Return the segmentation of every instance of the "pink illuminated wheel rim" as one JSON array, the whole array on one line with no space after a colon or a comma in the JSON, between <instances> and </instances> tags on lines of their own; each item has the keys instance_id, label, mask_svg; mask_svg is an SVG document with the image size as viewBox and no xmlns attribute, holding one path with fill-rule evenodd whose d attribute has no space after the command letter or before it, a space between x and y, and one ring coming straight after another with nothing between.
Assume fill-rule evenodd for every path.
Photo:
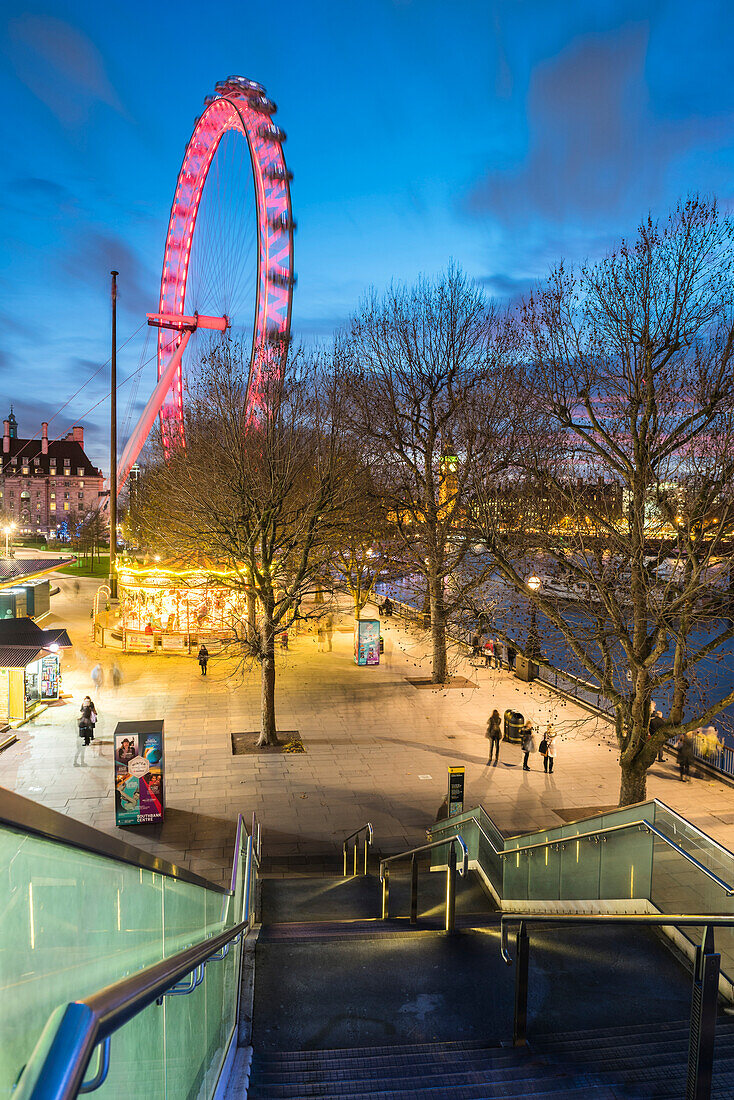
<instances>
[{"instance_id":1,"label":"pink illuminated wheel rim","mask_svg":"<svg viewBox=\"0 0 734 1100\"><path fill-rule=\"evenodd\" d=\"M289 343L293 285L293 223L288 172L282 146L286 136L271 119L276 109L260 84L240 77L231 77L216 86L216 95L207 97L203 114L197 119L184 156L171 209L162 272L159 313L175 317L199 314L227 317L229 339L241 343L245 356L249 345L248 418L256 421L264 410L268 381L284 369ZM159 412L165 451L184 440L185 363L206 353L206 344L191 341ZM176 351L182 336L170 328L160 328L158 336L158 379ZM196 338L200 341L222 338L210 333Z\"/></svg>"}]
</instances>

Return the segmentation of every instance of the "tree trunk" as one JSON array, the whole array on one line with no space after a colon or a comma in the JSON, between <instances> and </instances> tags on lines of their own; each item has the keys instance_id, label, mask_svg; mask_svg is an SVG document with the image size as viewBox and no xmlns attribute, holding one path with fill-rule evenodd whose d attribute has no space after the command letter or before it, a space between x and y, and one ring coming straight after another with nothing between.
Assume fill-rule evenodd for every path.
<instances>
[{"instance_id":1,"label":"tree trunk","mask_svg":"<svg viewBox=\"0 0 734 1100\"><path fill-rule=\"evenodd\" d=\"M261 726L260 735L257 743L258 747L278 744L275 711L275 637L272 623L269 619L262 627L261 680Z\"/></svg>"},{"instance_id":2,"label":"tree trunk","mask_svg":"<svg viewBox=\"0 0 734 1100\"><path fill-rule=\"evenodd\" d=\"M255 595L252 589L247 589L246 596L247 632L247 639L250 644L254 645L256 638L256 600Z\"/></svg>"},{"instance_id":3,"label":"tree trunk","mask_svg":"<svg viewBox=\"0 0 734 1100\"><path fill-rule=\"evenodd\" d=\"M431 599L430 603L431 619L432 659L432 683L445 683L448 678L448 670L446 636L446 622L443 601L443 594L440 588L441 581L431 581Z\"/></svg>"},{"instance_id":4,"label":"tree trunk","mask_svg":"<svg viewBox=\"0 0 734 1100\"><path fill-rule=\"evenodd\" d=\"M629 763L620 762L621 778L619 800L619 806L625 806L646 801L646 789L647 769L637 761Z\"/></svg>"},{"instance_id":5,"label":"tree trunk","mask_svg":"<svg viewBox=\"0 0 734 1100\"><path fill-rule=\"evenodd\" d=\"M355 594L354 599L354 617L355 621L359 621L360 619L362 607L363 606L360 602L359 598Z\"/></svg>"}]
</instances>

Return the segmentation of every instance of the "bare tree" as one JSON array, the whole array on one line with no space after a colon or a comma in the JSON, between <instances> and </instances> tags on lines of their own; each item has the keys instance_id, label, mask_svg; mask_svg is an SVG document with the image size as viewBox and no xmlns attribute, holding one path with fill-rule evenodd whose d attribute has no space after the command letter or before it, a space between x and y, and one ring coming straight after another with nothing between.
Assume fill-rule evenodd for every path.
<instances>
[{"instance_id":1,"label":"bare tree","mask_svg":"<svg viewBox=\"0 0 734 1100\"><path fill-rule=\"evenodd\" d=\"M502 465L504 451L498 446L505 427L501 400L503 347L495 314L475 285L459 269L452 267L435 281L421 279L413 288L393 287L380 299L373 292L354 318L340 351L344 359L344 376L350 387L351 426L388 510L396 538L396 555L406 578L412 578L421 599L425 596L430 617L433 683L448 680L447 621L462 606L477 583L476 574L462 568L471 550L471 531L467 519L468 492L476 466L494 470Z\"/></svg>"},{"instance_id":2,"label":"bare tree","mask_svg":"<svg viewBox=\"0 0 734 1100\"><path fill-rule=\"evenodd\" d=\"M342 438L339 390L328 366L293 357L285 375L269 381L263 406L253 416L246 410L248 360L238 346L224 341L214 346L191 387L186 423L186 446L148 470L141 484L137 512L146 516L150 539L174 556L226 573L225 582L251 602L252 617L232 623L241 657L259 663L261 674L261 710L260 745L276 745L275 686L276 677L275 638L305 614L302 605L324 584L337 528L341 528L347 481L342 475Z\"/></svg>"},{"instance_id":3,"label":"bare tree","mask_svg":"<svg viewBox=\"0 0 734 1100\"><path fill-rule=\"evenodd\" d=\"M614 709L621 770L620 805L645 799L647 772L667 737L692 731L734 702L734 692L710 684L698 695L691 687L711 656L721 653L734 636L732 622L719 617L733 552L734 522L734 401L732 299L732 224L709 202L693 199L678 207L662 226L647 220L635 237L599 263L572 274L561 265L520 310L519 324L525 349L523 379L524 430L515 470L501 485L485 483L477 518L504 582L530 600L545 619L545 650L560 641L584 675L596 682ZM665 698L665 721L650 733L651 703ZM526 584L530 572L539 572L542 586L534 593Z\"/></svg>"}]
</instances>

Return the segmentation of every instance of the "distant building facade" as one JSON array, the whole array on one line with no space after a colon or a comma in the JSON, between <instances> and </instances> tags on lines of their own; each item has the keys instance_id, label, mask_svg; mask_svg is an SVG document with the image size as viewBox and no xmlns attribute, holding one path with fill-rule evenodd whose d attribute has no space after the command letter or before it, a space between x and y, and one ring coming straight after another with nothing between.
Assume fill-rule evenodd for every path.
<instances>
[{"instance_id":1,"label":"distant building facade","mask_svg":"<svg viewBox=\"0 0 734 1100\"><path fill-rule=\"evenodd\" d=\"M11 408L10 416L3 421L3 441L0 456L0 516L15 523L19 534L53 536L70 521L81 521L98 510L105 499L102 471L93 465L84 450L84 429L76 425L65 438L57 441L49 441L47 422L42 423L42 439L18 438L17 422Z\"/></svg>"}]
</instances>

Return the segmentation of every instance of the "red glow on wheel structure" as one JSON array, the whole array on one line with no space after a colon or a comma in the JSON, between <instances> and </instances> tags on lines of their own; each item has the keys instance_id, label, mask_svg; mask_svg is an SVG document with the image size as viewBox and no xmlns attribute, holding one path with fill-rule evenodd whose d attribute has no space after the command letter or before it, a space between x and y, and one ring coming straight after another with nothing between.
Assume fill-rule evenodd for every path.
<instances>
[{"instance_id":1,"label":"red glow on wheel structure","mask_svg":"<svg viewBox=\"0 0 734 1100\"><path fill-rule=\"evenodd\" d=\"M285 368L290 334L292 293L295 280L293 269L293 235L295 226L291 211L290 180L282 148L285 135L271 119L276 107L266 96L264 86L241 77L231 77L216 86L216 95L207 97L202 115L197 119L179 171L166 238L158 312L148 315L149 324L159 327L157 360L158 386L129 441L118 466L118 486L122 486L145 441L156 415L160 415L164 449L167 455L175 446L185 444L182 355L188 337L195 328L226 329L228 318L186 316L186 295L190 260L199 209L212 162L224 136L233 131L242 135L248 145L254 186L257 242L256 300L247 394L247 419L257 421L264 412L268 383Z\"/></svg>"}]
</instances>

